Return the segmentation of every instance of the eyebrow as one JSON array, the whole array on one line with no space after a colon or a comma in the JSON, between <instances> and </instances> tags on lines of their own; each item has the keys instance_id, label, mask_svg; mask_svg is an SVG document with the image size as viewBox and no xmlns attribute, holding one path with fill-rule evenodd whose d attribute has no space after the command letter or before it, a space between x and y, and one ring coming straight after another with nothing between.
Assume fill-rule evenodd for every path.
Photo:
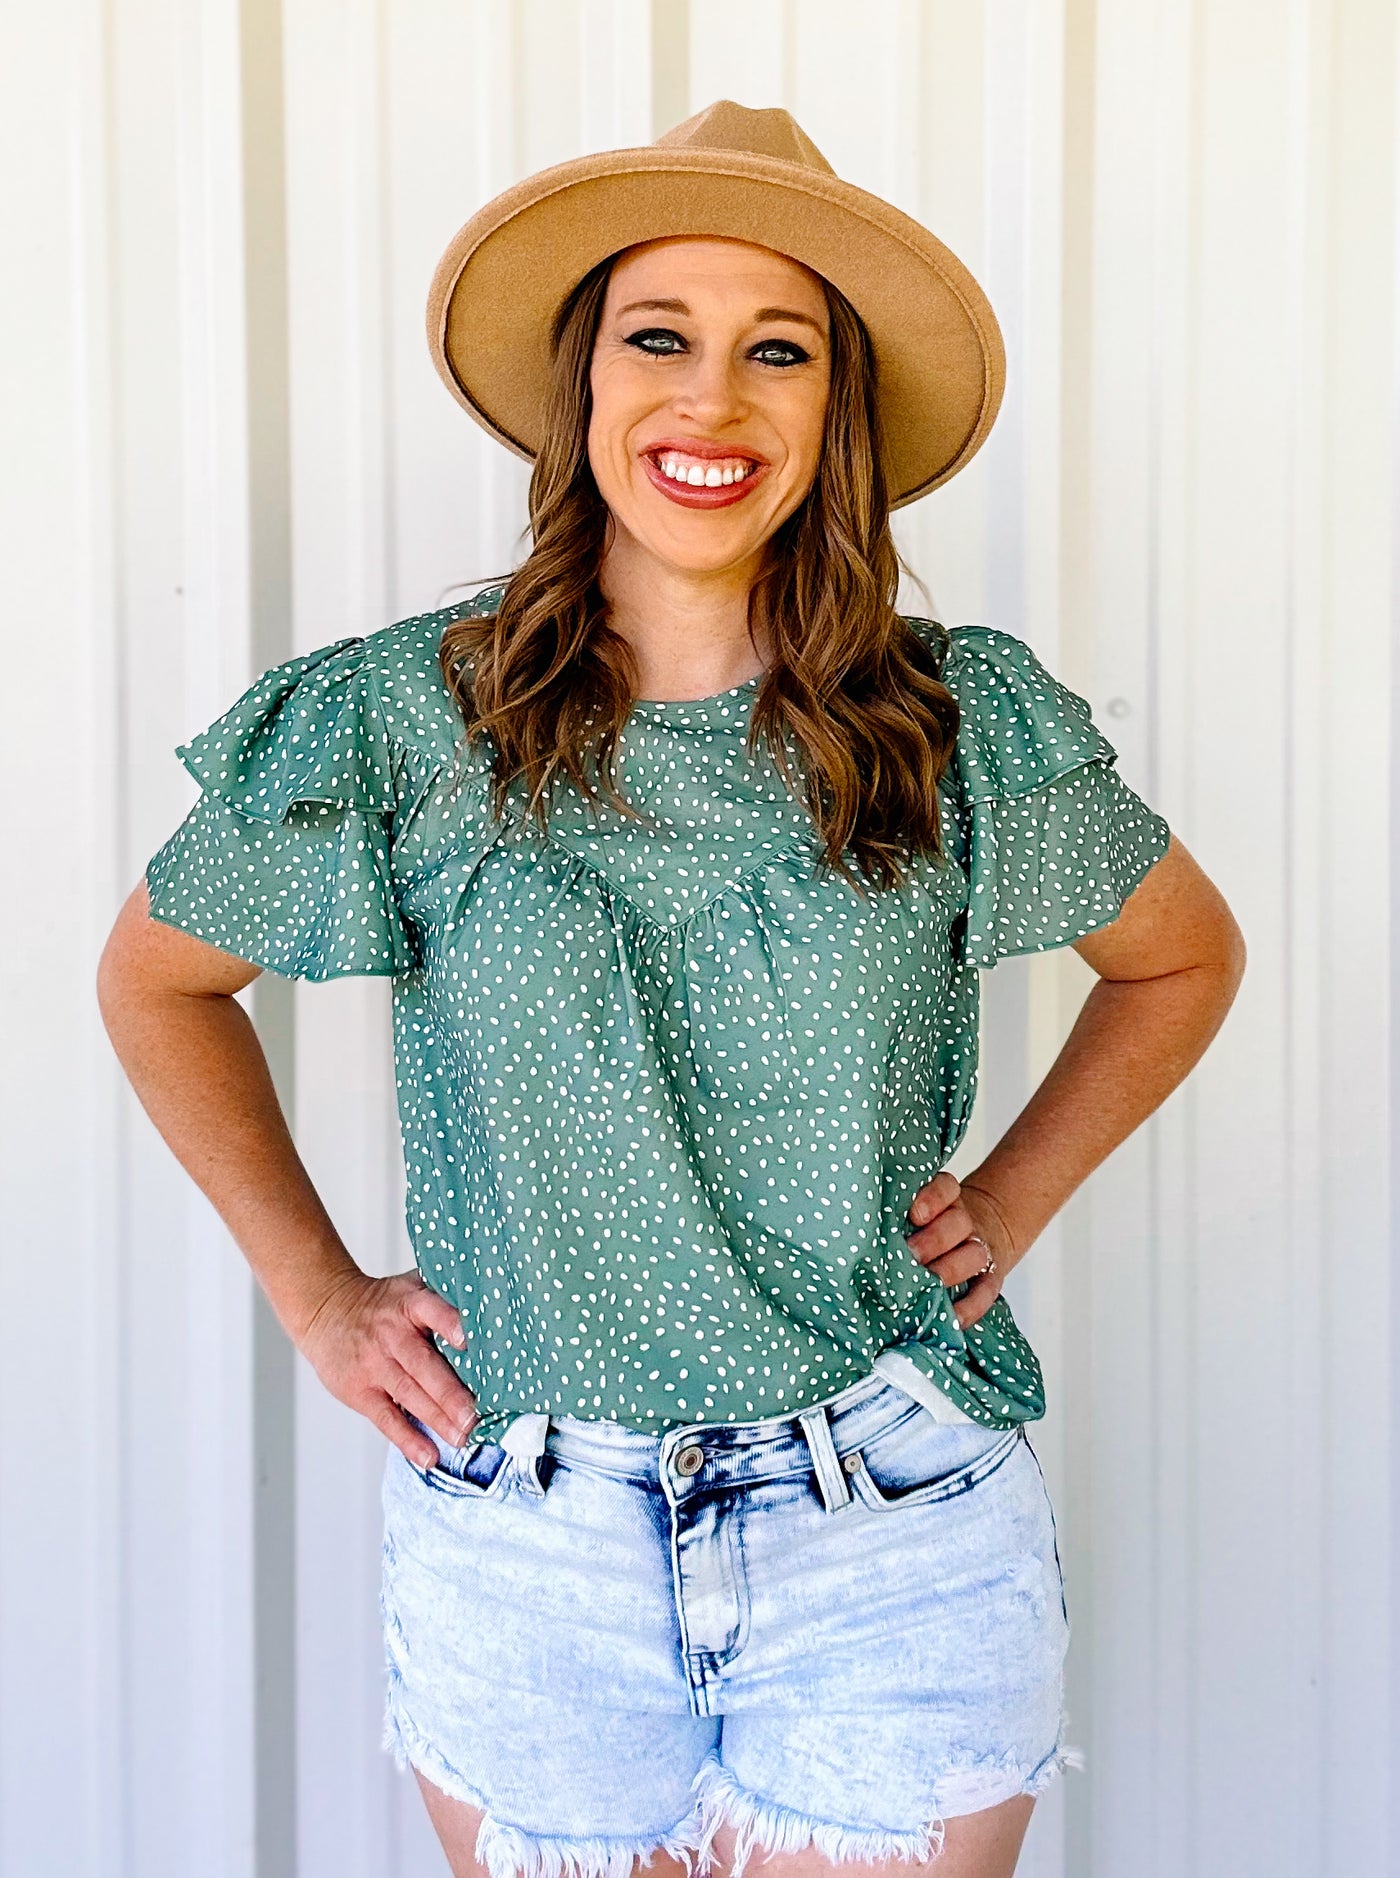
<instances>
[{"instance_id":1,"label":"eyebrow","mask_svg":"<svg viewBox=\"0 0 1400 1878\"><path fill-rule=\"evenodd\" d=\"M825 331L821 324L804 313L779 307L767 307L759 310L755 317L755 323L761 324L771 321L781 321L806 325L825 338Z\"/></svg>"},{"instance_id":2,"label":"eyebrow","mask_svg":"<svg viewBox=\"0 0 1400 1878\"><path fill-rule=\"evenodd\" d=\"M753 324L760 324L776 321L801 324L809 327L824 338L825 332L822 326L808 315L795 310L778 307L767 307L759 310L754 317ZM691 310L684 301L672 298L657 298L633 302L619 309L618 317L640 310L659 311L688 315Z\"/></svg>"}]
</instances>

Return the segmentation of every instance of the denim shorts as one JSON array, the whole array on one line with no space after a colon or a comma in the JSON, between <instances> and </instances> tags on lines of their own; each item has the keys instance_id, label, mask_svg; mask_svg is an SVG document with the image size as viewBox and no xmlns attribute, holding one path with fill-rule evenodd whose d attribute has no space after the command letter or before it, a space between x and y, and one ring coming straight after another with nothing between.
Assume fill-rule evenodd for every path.
<instances>
[{"instance_id":1,"label":"denim shorts","mask_svg":"<svg viewBox=\"0 0 1400 1878\"><path fill-rule=\"evenodd\" d=\"M1081 1750L1064 1746L1063 1670L1070 1629L1051 1502L1026 1432L944 1420L876 1372L801 1414L749 1423L679 1425L658 1438L610 1421L519 1415L495 1443L439 1448L440 1464L423 1470L391 1446L385 1472L382 1612L389 1677L384 1746L445 1793L483 1811L475 1855L495 1878L630 1878L634 1862L664 1850L703 1874L720 1823L736 1826L735 1875L753 1851L816 1848L831 1860L936 1857L945 1819L1043 1790L1061 1767L1084 1765Z\"/></svg>"}]
</instances>

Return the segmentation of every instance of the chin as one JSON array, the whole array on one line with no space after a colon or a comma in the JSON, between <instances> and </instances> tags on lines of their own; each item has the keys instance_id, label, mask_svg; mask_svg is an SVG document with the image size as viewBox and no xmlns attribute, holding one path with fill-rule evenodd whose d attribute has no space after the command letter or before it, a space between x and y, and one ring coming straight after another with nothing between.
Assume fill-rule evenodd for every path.
<instances>
[{"instance_id":1,"label":"chin","mask_svg":"<svg viewBox=\"0 0 1400 1878\"><path fill-rule=\"evenodd\" d=\"M731 541L683 541L669 535L641 535L637 538L653 557L678 572L697 575L715 574L743 564L761 551L764 539L745 538Z\"/></svg>"},{"instance_id":2,"label":"chin","mask_svg":"<svg viewBox=\"0 0 1400 1878\"><path fill-rule=\"evenodd\" d=\"M729 519L722 511L709 514L644 514L625 521L630 533L650 554L676 568L695 573L714 573L747 561L761 551L780 523L755 525L755 518Z\"/></svg>"}]
</instances>

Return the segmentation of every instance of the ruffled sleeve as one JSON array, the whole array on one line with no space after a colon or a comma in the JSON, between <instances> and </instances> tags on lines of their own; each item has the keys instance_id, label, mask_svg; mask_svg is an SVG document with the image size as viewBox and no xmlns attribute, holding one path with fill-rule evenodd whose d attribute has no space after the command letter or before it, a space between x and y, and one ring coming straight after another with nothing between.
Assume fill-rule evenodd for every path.
<instances>
[{"instance_id":1,"label":"ruffled sleeve","mask_svg":"<svg viewBox=\"0 0 1400 1878\"><path fill-rule=\"evenodd\" d=\"M346 975L392 975L412 969L415 955L394 898L389 828L396 806L394 755L362 639L346 639L268 670L226 714L176 752L203 790L195 808L145 869L152 916L238 957L282 975L319 981Z\"/></svg>"},{"instance_id":2,"label":"ruffled sleeve","mask_svg":"<svg viewBox=\"0 0 1400 1878\"><path fill-rule=\"evenodd\" d=\"M961 963L991 968L999 958L1062 946L1117 918L1128 896L1169 846L1170 828L1116 773L1117 751L1093 722L1087 701L1055 678L1025 643L1009 633L981 626L952 627L942 676L962 710L955 763L967 830L969 903L960 949Z\"/></svg>"}]
</instances>

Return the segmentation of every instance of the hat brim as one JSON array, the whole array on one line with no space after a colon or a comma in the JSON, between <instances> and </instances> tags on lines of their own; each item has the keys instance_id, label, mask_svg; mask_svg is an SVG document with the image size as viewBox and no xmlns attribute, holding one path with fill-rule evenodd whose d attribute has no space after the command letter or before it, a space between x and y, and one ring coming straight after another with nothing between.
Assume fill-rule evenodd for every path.
<instances>
[{"instance_id":1,"label":"hat brim","mask_svg":"<svg viewBox=\"0 0 1400 1878\"><path fill-rule=\"evenodd\" d=\"M967 268L930 232L887 202L832 175L773 158L716 150L645 147L577 159L534 174L490 202L457 233L434 273L427 314L429 346L438 371L462 406L509 450L531 460L539 447L554 318L567 295L592 267L628 246L670 236L722 236L754 242L797 260L828 280L849 300L868 327L876 358L891 506L900 507L944 483L971 460L991 429L1005 389L1005 350L989 300Z\"/></svg>"}]
</instances>

